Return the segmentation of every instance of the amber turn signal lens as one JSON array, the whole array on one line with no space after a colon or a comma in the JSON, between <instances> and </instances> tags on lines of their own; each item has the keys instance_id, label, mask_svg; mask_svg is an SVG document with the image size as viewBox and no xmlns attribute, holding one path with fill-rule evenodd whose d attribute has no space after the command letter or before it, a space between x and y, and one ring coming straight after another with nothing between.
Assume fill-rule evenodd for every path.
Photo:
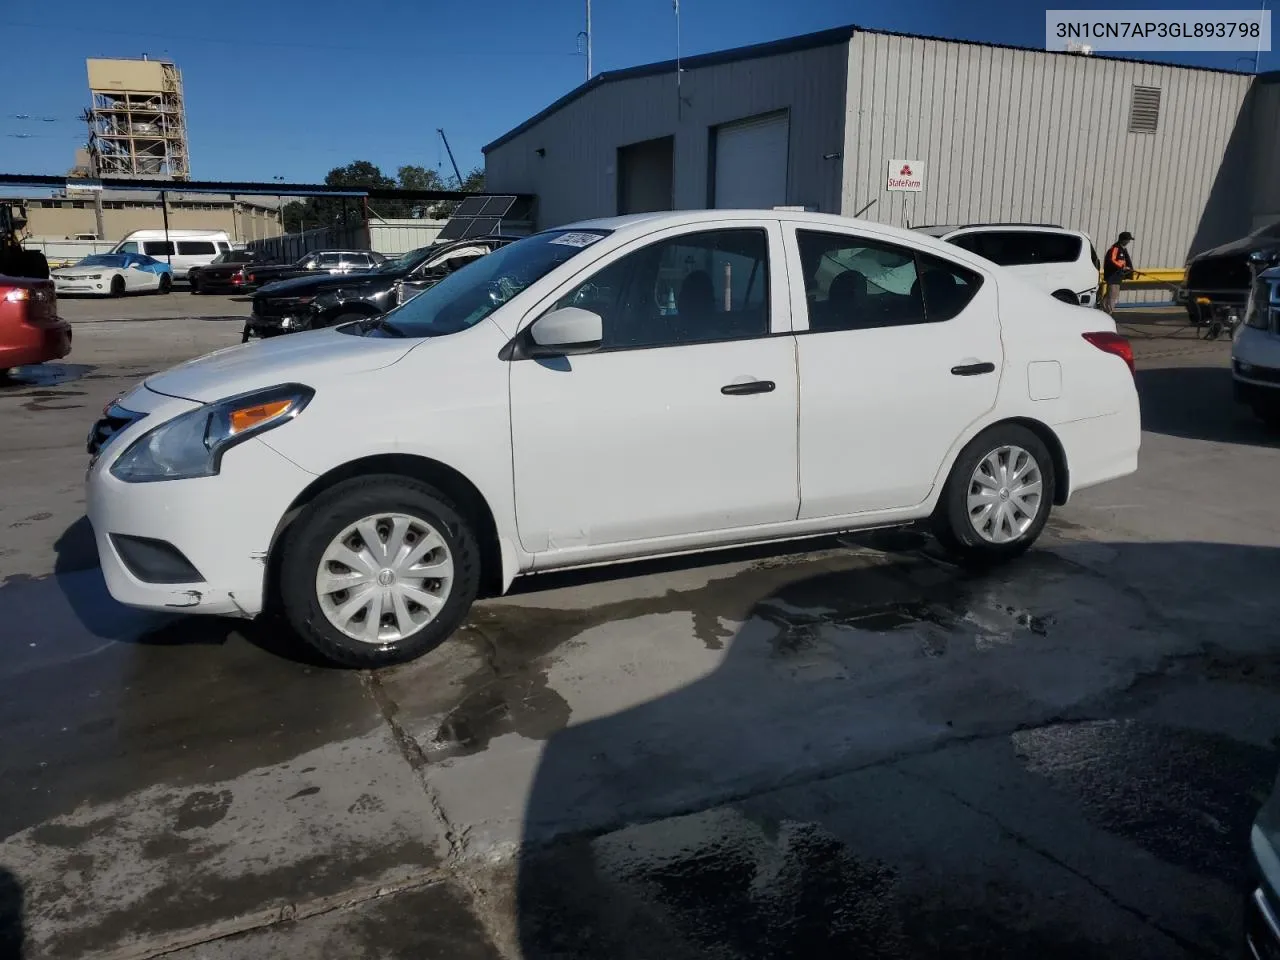
<instances>
[{"instance_id":1,"label":"amber turn signal lens","mask_svg":"<svg viewBox=\"0 0 1280 960\"><path fill-rule=\"evenodd\" d=\"M292 404L292 400L284 399L230 411L229 421L231 434L236 435L270 420L286 412Z\"/></svg>"}]
</instances>

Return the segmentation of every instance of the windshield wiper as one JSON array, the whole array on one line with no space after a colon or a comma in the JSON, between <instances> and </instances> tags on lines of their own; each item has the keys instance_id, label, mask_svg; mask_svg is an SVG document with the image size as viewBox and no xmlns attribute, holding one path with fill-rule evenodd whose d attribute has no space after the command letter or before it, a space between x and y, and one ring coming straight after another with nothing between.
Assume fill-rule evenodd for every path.
<instances>
[{"instance_id":1,"label":"windshield wiper","mask_svg":"<svg viewBox=\"0 0 1280 960\"><path fill-rule=\"evenodd\" d=\"M406 332L389 321L384 314L380 316L369 318L361 322L361 333L366 334L376 330L382 330L391 336L395 337L402 338L407 336Z\"/></svg>"}]
</instances>

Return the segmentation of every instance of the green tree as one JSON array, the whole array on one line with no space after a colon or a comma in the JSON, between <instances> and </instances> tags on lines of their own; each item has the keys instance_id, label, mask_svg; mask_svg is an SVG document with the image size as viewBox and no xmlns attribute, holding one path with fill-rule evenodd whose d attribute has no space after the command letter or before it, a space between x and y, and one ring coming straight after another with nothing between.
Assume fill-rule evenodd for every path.
<instances>
[{"instance_id":1,"label":"green tree","mask_svg":"<svg viewBox=\"0 0 1280 960\"><path fill-rule=\"evenodd\" d=\"M483 167L475 167L468 173L463 181L461 189L468 192L483 192L485 189L485 172Z\"/></svg>"}]
</instances>

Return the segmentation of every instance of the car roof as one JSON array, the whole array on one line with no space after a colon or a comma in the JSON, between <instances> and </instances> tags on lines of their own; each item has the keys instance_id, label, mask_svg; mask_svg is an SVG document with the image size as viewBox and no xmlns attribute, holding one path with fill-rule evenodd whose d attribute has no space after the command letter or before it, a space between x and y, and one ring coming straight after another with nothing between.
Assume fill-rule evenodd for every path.
<instances>
[{"instance_id":1,"label":"car roof","mask_svg":"<svg viewBox=\"0 0 1280 960\"><path fill-rule=\"evenodd\" d=\"M919 226L912 229L936 236L942 236L963 230L970 231L993 230L1024 230L1032 232L1039 232L1056 231L1076 234L1080 232L1063 226L1059 224L1045 223L1015 222L985 222L955 225Z\"/></svg>"},{"instance_id":2,"label":"car roof","mask_svg":"<svg viewBox=\"0 0 1280 960\"><path fill-rule=\"evenodd\" d=\"M171 238L198 238L211 237L229 241L226 231L216 230L172 229L166 231L162 229L149 228L132 231L119 242L127 242L133 240L165 239L166 233Z\"/></svg>"},{"instance_id":3,"label":"car roof","mask_svg":"<svg viewBox=\"0 0 1280 960\"><path fill-rule=\"evenodd\" d=\"M778 210L709 209L643 213L582 221L553 228L556 232L570 230L605 230L624 237L628 234L642 235L663 227L742 220L770 220L820 228L855 229L889 242L898 242L924 249L933 249L947 257L968 262L967 251L924 233L874 221L824 213ZM977 257L977 264L988 263Z\"/></svg>"}]
</instances>

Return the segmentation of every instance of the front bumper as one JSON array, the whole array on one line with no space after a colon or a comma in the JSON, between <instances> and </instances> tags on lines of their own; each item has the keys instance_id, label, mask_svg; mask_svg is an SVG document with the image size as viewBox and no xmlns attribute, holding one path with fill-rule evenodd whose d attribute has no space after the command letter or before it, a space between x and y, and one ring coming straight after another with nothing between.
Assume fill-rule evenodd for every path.
<instances>
[{"instance_id":1,"label":"front bumper","mask_svg":"<svg viewBox=\"0 0 1280 960\"><path fill-rule=\"evenodd\" d=\"M59 295L110 295L110 278L103 278L96 280L62 279L54 277L55 292Z\"/></svg>"},{"instance_id":2,"label":"front bumper","mask_svg":"<svg viewBox=\"0 0 1280 960\"><path fill-rule=\"evenodd\" d=\"M90 467L87 478L87 505L108 590L117 601L137 608L247 617L254 617L263 610L267 559L277 528L291 504L315 477L255 438L228 451L222 462L222 472L216 477L146 483L124 483L110 474L109 466L134 439L175 413L166 410L141 418L115 437ZM199 575L189 583L172 582L173 577L160 577L164 582L146 582L136 574L137 560L130 564L119 554L121 538L148 540L171 546ZM197 405L186 401L166 402L163 408L190 409Z\"/></svg>"}]
</instances>

